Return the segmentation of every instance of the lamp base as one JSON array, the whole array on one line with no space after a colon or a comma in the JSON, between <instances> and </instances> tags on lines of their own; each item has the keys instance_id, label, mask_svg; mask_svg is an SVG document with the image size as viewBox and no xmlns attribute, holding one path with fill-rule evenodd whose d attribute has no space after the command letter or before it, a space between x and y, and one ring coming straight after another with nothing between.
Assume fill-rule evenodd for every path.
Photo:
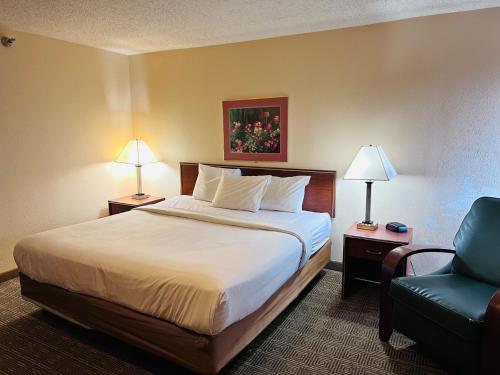
<instances>
[{"instance_id":1,"label":"lamp base","mask_svg":"<svg viewBox=\"0 0 500 375\"><path fill-rule=\"evenodd\" d=\"M357 229L368 230L373 231L377 230L378 226L378 224L376 223L370 223L362 222L358 222L357 225Z\"/></svg>"},{"instance_id":2,"label":"lamp base","mask_svg":"<svg viewBox=\"0 0 500 375\"><path fill-rule=\"evenodd\" d=\"M135 194L131 196L132 199L141 200L146 199L150 197L150 195L146 194Z\"/></svg>"}]
</instances>

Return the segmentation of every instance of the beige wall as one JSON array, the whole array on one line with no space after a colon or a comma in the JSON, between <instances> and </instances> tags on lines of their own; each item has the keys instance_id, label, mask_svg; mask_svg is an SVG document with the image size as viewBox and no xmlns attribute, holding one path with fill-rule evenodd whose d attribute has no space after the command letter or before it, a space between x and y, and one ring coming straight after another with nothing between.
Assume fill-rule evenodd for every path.
<instances>
[{"instance_id":1,"label":"beige wall","mask_svg":"<svg viewBox=\"0 0 500 375\"><path fill-rule=\"evenodd\" d=\"M399 220L416 227L416 241L449 245L463 215L473 200L480 195L500 195L500 68L500 8L482 11L429 17L356 28L221 46L157 53L128 57L51 39L26 34L9 32L19 40L12 49L0 48L0 221L0 272L13 268L12 248L17 239L35 232L99 217L106 213L106 199L133 191L133 170L115 165L110 162L132 134L130 95L132 91L133 131L148 142L165 163L145 167L145 190L158 195L175 195L179 192L178 161L222 162L223 157L221 101L231 99L289 95L289 162L266 164L293 167L334 169L338 171L337 216L334 222L334 260L341 260L341 234L349 224L363 216L364 184L340 179L360 145L370 143L382 144L400 175L390 183L375 183L372 215L381 222Z\"/></svg>"},{"instance_id":2,"label":"beige wall","mask_svg":"<svg viewBox=\"0 0 500 375\"><path fill-rule=\"evenodd\" d=\"M15 267L12 257L13 246L19 238L38 231L96 218L105 213L107 199L128 193L133 186L130 173L110 164L111 160L132 134L128 58L125 56L55 40L16 32L5 32L18 38L15 46L9 49L0 47L0 267L0 273Z\"/></svg>"},{"instance_id":3,"label":"beige wall","mask_svg":"<svg viewBox=\"0 0 500 375\"><path fill-rule=\"evenodd\" d=\"M139 55L130 58L134 132L150 143L167 165L146 170L146 187L151 193L173 195L178 193L179 185L177 170L179 161L222 162L223 158L223 143L221 102L228 99L289 96L289 162L284 166L293 167L333 169L338 171L337 216L334 222L334 260L341 260L341 233L353 222L364 215L364 184L356 181L342 181L342 177L360 145L372 143L382 145L400 175L389 183L374 183L372 214L380 222L398 220L416 227L416 241L449 245L463 216L473 200L483 194L500 196L500 43L500 8L482 11L428 17L362 27L228 45Z\"/></svg>"}]
</instances>

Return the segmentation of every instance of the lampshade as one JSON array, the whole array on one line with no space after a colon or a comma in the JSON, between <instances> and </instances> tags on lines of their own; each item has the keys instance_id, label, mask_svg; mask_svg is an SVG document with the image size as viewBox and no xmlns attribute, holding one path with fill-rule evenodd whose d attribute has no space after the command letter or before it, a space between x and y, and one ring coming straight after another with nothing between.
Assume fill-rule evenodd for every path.
<instances>
[{"instance_id":1,"label":"lampshade","mask_svg":"<svg viewBox=\"0 0 500 375\"><path fill-rule=\"evenodd\" d=\"M133 164L137 166L149 163L153 163L158 161L151 150L144 141L135 139L128 142L126 146L115 161L119 163Z\"/></svg>"},{"instance_id":2,"label":"lampshade","mask_svg":"<svg viewBox=\"0 0 500 375\"><path fill-rule=\"evenodd\" d=\"M377 181L387 181L398 175L383 150L381 146L377 145L370 145L366 146L362 146L355 157L347 171L343 179L354 180Z\"/></svg>"}]
</instances>

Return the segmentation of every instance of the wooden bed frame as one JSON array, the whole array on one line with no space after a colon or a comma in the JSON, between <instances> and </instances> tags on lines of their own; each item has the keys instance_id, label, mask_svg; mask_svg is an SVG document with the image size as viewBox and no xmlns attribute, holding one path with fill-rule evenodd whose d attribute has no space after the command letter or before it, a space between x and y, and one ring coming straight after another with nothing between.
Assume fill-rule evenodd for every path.
<instances>
[{"instance_id":1,"label":"wooden bed frame","mask_svg":"<svg viewBox=\"0 0 500 375\"><path fill-rule=\"evenodd\" d=\"M180 327L167 321L134 311L120 305L97 298L73 292L54 286L35 281L20 273L21 290L23 297L51 312L84 327L98 330L158 355L201 374L215 374L219 371L272 322L299 294L330 261L331 249L331 242L329 241L313 255L303 268L298 271L256 311L243 319L233 324L215 336L203 335ZM311 181L307 189L303 207L308 210L327 212L333 217L334 209L335 171L321 171L273 168L240 167L244 175L259 175L266 174L278 176L311 175ZM181 163L181 194L191 194L198 170L198 163Z\"/></svg>"}]
</instances>

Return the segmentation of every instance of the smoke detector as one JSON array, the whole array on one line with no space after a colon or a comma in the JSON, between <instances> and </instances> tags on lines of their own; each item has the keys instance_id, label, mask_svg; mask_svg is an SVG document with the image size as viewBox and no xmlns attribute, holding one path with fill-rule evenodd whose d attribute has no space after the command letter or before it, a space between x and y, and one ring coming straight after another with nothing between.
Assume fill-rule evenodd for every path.
<instances>
[{"instance_id":1,"label":"smoke detector","mask_svg":"<svg viewBox=\"0 0 500 375\"><path fill-rule=\"evenodd\" d=\"M10 47L15 43L16 39L11 37L7 37L3 36L4 37L1 37L0 41L3 46L8 48L9 47Z\"/></svg>"}]
</instances>

